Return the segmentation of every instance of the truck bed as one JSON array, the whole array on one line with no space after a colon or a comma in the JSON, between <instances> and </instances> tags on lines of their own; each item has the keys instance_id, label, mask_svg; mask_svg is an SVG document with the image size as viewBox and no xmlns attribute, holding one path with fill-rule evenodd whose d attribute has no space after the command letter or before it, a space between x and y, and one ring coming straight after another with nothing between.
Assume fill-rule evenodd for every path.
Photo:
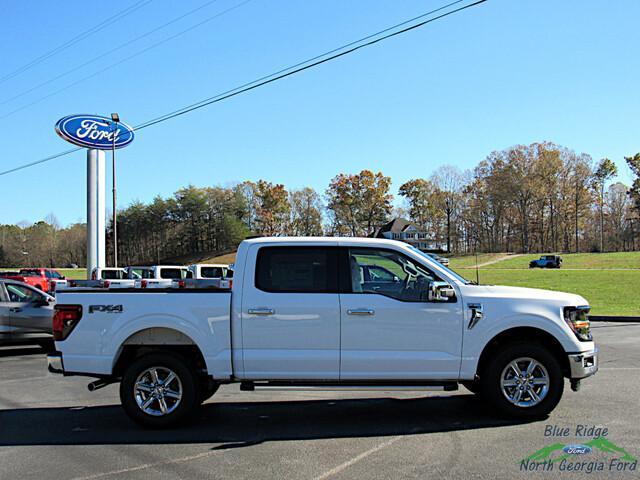
<instances>
[{"instance_id":1,"label":"truck bed","mask_svg":"<svg viewBox=\"0 0 640 480\"><path fill-rule=\"evenodd\" d=\"M56 349L63 353L65 371L73 373L91 373L95 375L110 375L122 345L142 343L152 345L160 329L174 330L178 324L181 331L200 345L209 372L220 378L231 377L230 318L231 292L227 290L192 289L182 290L169 289L163 290L120 289L115 290L60 290L57 300L59 304L82 305L82 318L64 341L56 343ZM178 341L189 342L183 335Z\"/></svg>"}]
</instances>

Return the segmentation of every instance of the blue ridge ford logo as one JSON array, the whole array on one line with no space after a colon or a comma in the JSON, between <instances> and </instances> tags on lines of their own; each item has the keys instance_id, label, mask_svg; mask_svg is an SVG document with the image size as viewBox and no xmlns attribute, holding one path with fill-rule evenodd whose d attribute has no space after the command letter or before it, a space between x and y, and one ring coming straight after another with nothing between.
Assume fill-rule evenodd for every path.
<instances>
[{"instance_id":1,"label":"blue ridge ford logo","mask_svg":"<svg viewBox=\"0 0 640 480\"><path fill-rule=\"evenodd\" d=\"M56 123L55 128L58 135L69 142L82 147L98 149L109 150L115 146L116 149L123 148L132 142L134 138L134 132L132 128L121 122L114 123L111 119L105 117L94 115L78 114L80 115L70 115L62 118Z\"/></svg>"},{"instance_id":2,"label":"blue ridge ford logo","mask_svg":"<svg viewBox=\"0 0 640 480\"><path fill-rule=\"evenodd\" d=\"M562 449L566 454L575 455L583 455L592 452L592 448L586 445L578 444L570 444L572 445L567 445Z\"/></svg>"}]
</instances>

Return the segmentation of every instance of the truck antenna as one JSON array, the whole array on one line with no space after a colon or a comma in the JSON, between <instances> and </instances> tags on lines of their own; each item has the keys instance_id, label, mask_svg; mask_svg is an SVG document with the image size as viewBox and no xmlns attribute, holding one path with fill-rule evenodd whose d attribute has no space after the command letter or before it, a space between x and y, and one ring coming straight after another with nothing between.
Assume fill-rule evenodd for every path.
<instances>
[{"instance_id":1,"label":"truck antenna","mask_svg":"<svg viewBox=\"0 0 640 480\"><path fill-rule=\"evenodd\" d=\"M478 260L478 256L477 249L476 249L475 253L475 257L476 275L476 284L479 285L479 273Z\"/></svg>"}]
</instances>

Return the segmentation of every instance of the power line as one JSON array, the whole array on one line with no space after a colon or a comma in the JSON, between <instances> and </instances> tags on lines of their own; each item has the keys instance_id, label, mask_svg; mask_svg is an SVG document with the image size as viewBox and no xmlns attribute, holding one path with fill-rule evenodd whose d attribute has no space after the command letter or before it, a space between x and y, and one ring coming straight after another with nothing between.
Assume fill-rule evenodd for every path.
<instances>
[{"instance_id":1,"label":"power line","mask_svg":"<svg viewBox=\"0 0 640 480\"><path fill-rule=\"evenodd\" d=\"M479 0L457 8L388 34L381 37L372 39L381 33L388 32L413 20L425 17L459 3L464 0L458 0L409 20L385 29L356 41L352 42L315 57L261 78L222 93L155 118L134 127L135 132L157 124L246 92L328 62L393 37L424 26L435 21L483 3L488 0ZM38 164L52 160L81 149L76 148L31 163L16 167L6 171L0 172L1 176ZM349 49L343 51L344 47Z\"/></svg>"},{"instance_id":2,"label":"power line","mask_svg":"<svg viewBox=\"0 0 640 480\"><path fill-rule=\"evenodd\" d=\"M420 27L437 20L485 2L486 0L479 0L473 3L466 5L378 38L361 43L363 39L370 39L378 34L369 35L360 40L353 42L311 59L245 84L241 86L195 103L156 118L135 127L137 131L190 112L257 88L341 57L390 38ZM463 0L458 0L449 4L421 15L420 18L431 14L458 3ZM407 23L403 22L380 32L385 32ZM348 46L352 47L332 55L326 56L330 53L342 50ZM356 47L351 45L359 43Z\"/></svg>"},{"instance_id":3,"label":"power line","mask_svg":"<svg viewBox=\"0 0 640 480\"><path fill-rule=\"evenodd\" d=\"M14 114L41 102L47 99L65 91L85 81L95 77L117 66L141 55L189 32L248 3L253 0L245 0L234 6L230 7L195 24L179 32L149 46L137 52L107 66L89 75L71 83L63 87L20 107L0 115L0 120L4 119Z\"/></svg>"},{"instance_id":4,"label":"power line","mask_svg":"<svg viewBox=\"0 0 640 480\"><path fill-rule=\"evenodd\" d=\"M149 31L117 46L60 74L34 86L0 102L0 106L8 103L51 83L79 70L99 60L105 59L104 57L129 46L130 45L151 35L156 32L165 28L201 10L218 1L219 0L210 0L205 3Z\"/></svg>"},{"instance_id":5,"label":"power line","mask_svg":"<svg viewBox=\"0 0 640 480\"><path fill-rule=\"evenodd\" d=\"M91 28L83 32L64 43L40 56L9 73L0 78L0 84L18 75L49 58L63 51L82 40L102 30L112 24L134 12L153 0L140 0L133 5L117 13Z\"/></svg>"}]
</instances>

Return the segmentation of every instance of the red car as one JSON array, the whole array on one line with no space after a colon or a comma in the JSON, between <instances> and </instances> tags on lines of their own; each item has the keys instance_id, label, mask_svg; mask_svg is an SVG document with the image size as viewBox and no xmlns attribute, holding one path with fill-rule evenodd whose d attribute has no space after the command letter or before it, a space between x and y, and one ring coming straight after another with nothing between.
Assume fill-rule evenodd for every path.
<instances>
[{"instance_id":1,"label":"red car","mask_svg":"<svg viewBox=\"0 0 640 480\"><path fill-rule=\"evenodd\" d=\"M65 277L56 270L48 268L24 268L17 272L0 272L0 277L6 278L23 282L27 284L35 287L45 292L49 292L53 290L53 286L56 282L65 280Z\"/></svg>"}]
</instances>

